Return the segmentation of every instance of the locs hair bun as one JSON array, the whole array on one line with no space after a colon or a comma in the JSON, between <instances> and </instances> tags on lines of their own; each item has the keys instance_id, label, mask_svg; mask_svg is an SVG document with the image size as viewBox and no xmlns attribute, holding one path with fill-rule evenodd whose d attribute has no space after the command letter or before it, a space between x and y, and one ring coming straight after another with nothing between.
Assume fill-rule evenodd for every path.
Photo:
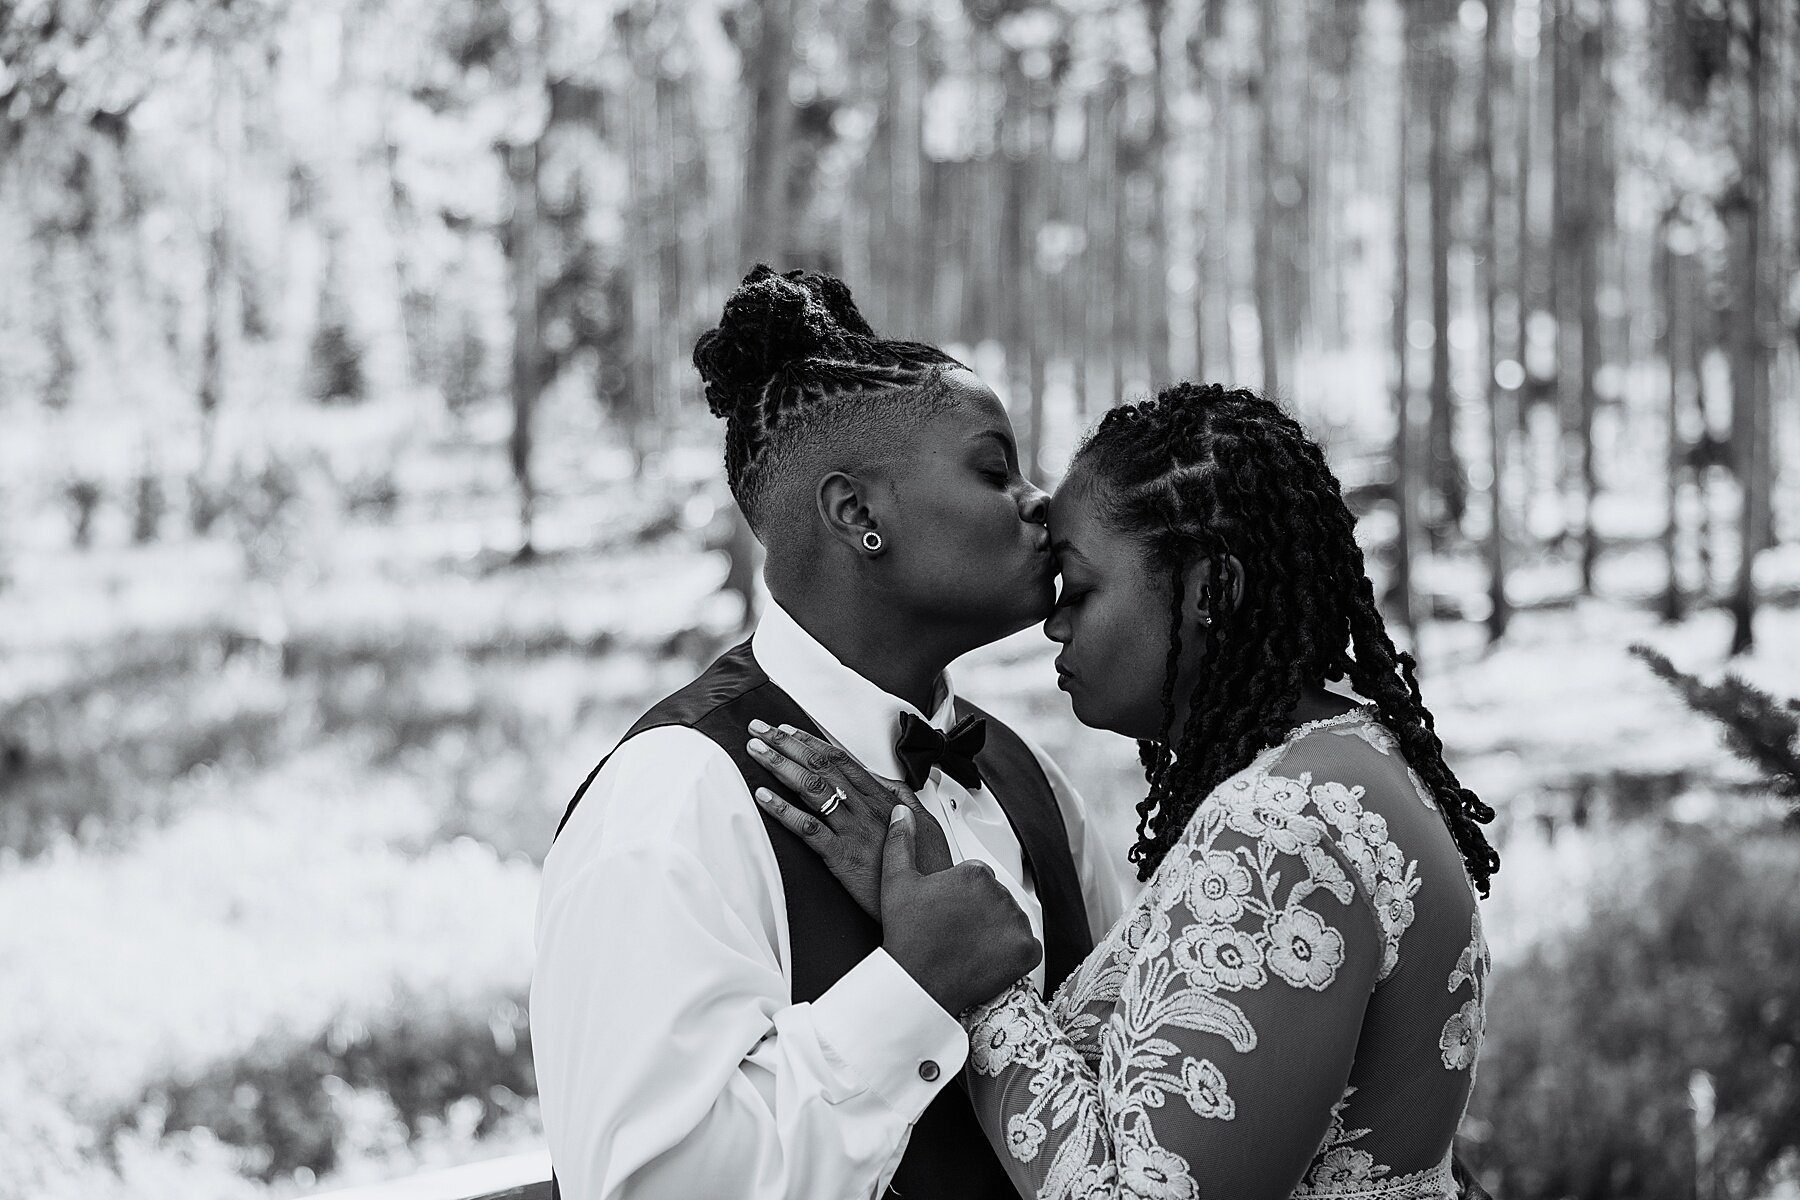
<instances>
[{"instance_id":1,"label":"locs hair bun","mask_svg":"<svg viewBox=\"0 0 1800 1200\"><path fill-rule=\"evenodd\" d=\"M708 407L715 416L728 419L757 408L764 388L784 367L817 357L842 357L850 339L875 339L873 330L857 310L847 285L830 275L796 270L780 274L759 263L727 300L719 325L699 337L692 359L703 380Z\"/></svg>"}]
</instances>

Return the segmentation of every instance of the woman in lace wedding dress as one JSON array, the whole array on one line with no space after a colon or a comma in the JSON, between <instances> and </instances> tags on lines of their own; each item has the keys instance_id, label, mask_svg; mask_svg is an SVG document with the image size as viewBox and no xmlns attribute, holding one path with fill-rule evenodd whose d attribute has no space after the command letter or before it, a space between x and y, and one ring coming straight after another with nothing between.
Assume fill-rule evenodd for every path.
<instances>
[{"instance_id":1,"label":"woman in lace wedding dress","mask_svg":"<svg viewBox=\"0 0 1800 1200\"><path fill-rule=\"evenodd\" d=\"M971 1038L969 1083L977 1112L1006 1151L1021 1193L1044 1197L1125 1195L1184 1200L1196 1196L1321 1196L1423 1200L1458 1194L1450 1172L1450 1145L1475 1077L1487 960L1472 892L1425 791L1415 784L1391 737L1368 710L1358 709L1303 725L1208 795L1131 910L1047 1005L1021 984L964 1018Z\"/></svg>"},{"instance_id":2,"label":"woman in lace wedding dress","mask_svg":"<svg viewBox=\"0 0 1800 1200\"><path fill-rule=\"evenodd\" d=\"M1144 403L1114 409L1081 448L1050 509L1063 587L1046 633L1061 644L1058 677L1083 722L1138 737L1149 783L1132 856L1146 885L1126 914L1048 1002L1024 981L961 1016L971 1038L966 1080L976 1111L1021 1194L1045 1198L1354 1197L1358 1200L1435 1200L1464 1192L1452 1169L1452 1142L1473 1084L1483 1031L1488 958L1476 901L1499 862L1479 827L1493 815L1447 768L1405 655L1396 652L1380 621L1338 484L1319 449L1280 408L1248 392L1181 384ZM1363 704L1324 687L1346 677Z\"/></svg>"}]
</instances>

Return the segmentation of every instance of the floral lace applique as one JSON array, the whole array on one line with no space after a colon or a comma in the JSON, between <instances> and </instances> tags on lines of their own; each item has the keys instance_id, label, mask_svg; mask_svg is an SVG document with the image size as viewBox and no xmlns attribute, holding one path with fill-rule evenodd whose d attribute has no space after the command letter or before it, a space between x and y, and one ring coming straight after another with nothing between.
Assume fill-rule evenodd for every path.
<instances>
[{"instance_id":1,"label":"floral lace applique","mask_svg":"<svg viewBox=\"0 0 1800 1200\"><path fill-rule=\"evenodd\" d=\"M1372 1154L1348 1144L1369 1135L1370 1129L1347 1129L1343 1117L1343 1110L1356 1090L1355 1086L1348 1086L1339 1100L1332 1107L1329 1127L1302 1186L1301 1193L1331 1195L1346 1190L1359 1190L1390 1173L1390 1167L1376 1163Z\"/></svg>"},{"instance_id":2,"label":"floral lace applique","mask_svg":"<svg viewBox=\"0 0 1800 1200\"><path fill-rule=\"evenodd\" d=\"M1268 750L1206 798L1130 912L1064 982L1046 1008L1023 984L969 1014L971 1093L1024 1190L1046 1200L1124 1196L1197 1200L1205 1166L1167 1132L1246 1120L1231 1087L1236 1072L1256 1069L1253 995L1278 986L1327 993L1344 969L1349 952L1336 907L1318 902L1326 894L1346 909L1367 900L1381 936L1377 983L1393 972L1421 883L1417 866L1391 838L1384 817L1366 807L1363 786L1270 773L1292 742ZM1342 1111L1353 1087L1332 1111L1332 1126L1296 1196L1421 1200L1446 1194L1448 1164L1399 1176L1357 1142L1370 1131L1346 1129ZM1332 718L1321 730L1358 734L1385 755L1398 749L1389 734L1367 718ZM1195 1044L1193 1033L1217 1035L1223 1042ZM995 1088L1003 1099L999 1108L983 1108Z\"/></svg>"},{"instance_id":3,"label":"floral lace applique","mask_svg":"<svg viewBox=\"0 0 1800 1200\"><path fill-rule=\"evenodd\" d=\"M1399 740L1384 726L1372 719L1354 722L1332 731L1338 735L1358 737L1384 756L1389 755L1399 750ZM1438 805L1430 790L1409 764L1406 771L1415 793L1428 810L1438 811Z\"/></svg>"},{"instance_id":4,"label":"floral lace applique","mask_svg":"<svg viewBox=\"0 0 1800 1200\"><path fill-rule=\"evenodd\" d=\"M1399 748L1398 740L1386 727L1374 720L1363 720L1347 724L1332 731L1340 736L1352 736L1360 738L1384 756L1389 755Z\"/></svg>"},{"instance_id":5,"label":"floral lace applique","mask_svg":"<svg viewBox=\"0 0 1800 1200\"><path fill-rule=\"evenodd\" d=\"M1331 1111L1331 1123L1305 1179L1295 1191L1291 1200L1444 1200L1458 1195L1448 1154L1437 1166L1405 1175L1393 1175L1389 1166L1378 1163L1372 1154L1350 1144L1373 1132L1369 1129L1348 1129L1342 1115L1357 1087L1349 1085Z\"/></svg>"},{"instance_id":6,"label":"floral lace applique","mask_svg":"<svg viewBox=\"0 0 1800 1200\"><path fill-rule=\"evenodd\" d=\"M1439 1044L1444 1068L1451 1070L1470 1069L1472 1082L1485 1031L1484 984L1491 964L1491 957L1480 927L1479 912L1471 916L1471 940L1461 953L1448 979L1447 991L1455 992L1466 983L1473 994L1447 1020L1440 1035Z\"/></svg>"},{"instance_id":7,"label":"floral lace applique","mask_svg":"<svg viewBox=\"0 0 1800 1200\"><path fill-rule=\"evenodd\" d=\"M1386 820L1380 814L1366 810L1361 803L1365 788L1329 780L1311 787L1311 773L1302 772L1299 783L1310 788L1310 799L1318 810L1338 832L1337 847L1355 869L1364 894L1369 897L1383 931L1384 947L1378 981L1386 979L1397 965L1401 938L1413 922L1415 912L1412 899L1421 885L1415 861L1407 861L1399 846L1390 839ZM1321 850L1306 858L1310 869L1320 876L1337 870L1336 864Z\"/></svg>"},{"instance_id":8,"label":"floral lace applique","mask_svg":"<svg viewBox=\"0 0 1800 1200\"><path fill-rule=\"evenodd\" d=\"M1004 1125L1006 1150L1022 1164L1055 1147L1037 1193L1041 1197L1079 1196L1104 1183L1093 1160L1101 1142L1103 1113L1117 1137L1113 1159L1117 1184L1134 1195L1185 1200L1198 1194L1188 1162L1157 1142L1149 1114L1178 1103L1200 1120L1232 1121L1237 1111L1226 1073L1214 1059L1185 1053L1167 1036L1181 1030L1218 1034L1240 1055L1255 1050L1257 1031L1230 996L1266 987L1273 978L1295 988L1324 991L1334 982L1346 956L1343 934L1304 901L1319 891L1345 906L1355 903L1355 883L1324 845L1330 835L1325 804L1344 817L1344 798L1304 774L1298 779L1260 774L1234 779L1212 795L1157 872L1143 907L1117 928L1059 991L1048 1014L1017 987L970 1015L970 1063L975 1075L993 1077L1014 1066L1035 1072L1023 1111L1010 1112ZM1081 1091L1083 1069L1098 1076L1100 1095ZM1226 848L1218 839L1229 830L1249 840ZM1365 839L1374 855L1387 845L1383 825L1380 838ZM1370 858L1371 879L1381 882L1381 864ZM1358 830L1367 816L1353 797ZM1092 1009L1116 1001L1103 1020Z\"/></svg>"}]
</instances>

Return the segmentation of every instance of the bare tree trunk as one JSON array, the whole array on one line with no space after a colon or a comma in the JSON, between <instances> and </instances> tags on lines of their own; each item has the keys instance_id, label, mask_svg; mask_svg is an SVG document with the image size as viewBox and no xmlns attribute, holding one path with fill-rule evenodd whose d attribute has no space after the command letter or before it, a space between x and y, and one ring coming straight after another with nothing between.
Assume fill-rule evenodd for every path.
<instances>
[{"instance_id":1,"label":"bare tree trunk","mask_svg":"<svg viewBox=\"0 0 1800 1200\"><path fill-rule=\"evenodd\" d=\"M922 143L925 81L921 42L925 20L911 4L900 6L896 26L898 35L890 45L888 69L891 80L893 135L889 142L889 232L893 288L898 296L896 326L902 337L928 337L931 256L923 239L921 213L925 160ZM784 110L793 113L785 97L792 61L791 43L794 0L776 0L774 7L781 8L784 44L781 84ZM792 116L782 138L785 147Z\"/></svg>"},{"instance_id":2,"label":"bare tree trunk","mask_svg":"<svg viewBox=\"0 0 1800 1200\"><path fill-rule=\"evenodd\" d=\"M513 423L509 440L509 459L518 492L520 536L514 562L526 562L537 556L534 539L537 498L532 470L534 417L544 377L539 254L542 250L540 169L546 130L538 129L525 141L504 147L511 197L506 236L512 310L513 335L510 359L510 389L513 406ZM545 48L549 42L549 10L544 0L537 0L533 25L518 47L523 64L517 86L523 91L536 91L548 99L548 81L545 71Z\"/></svg>"},{"instance_id":3,"label":"bare tree trunk","mask_svg":"<svg viewBox=\"0 0 1800 1200\"><path fill-rule=\"evenodd\" d=\"M1548 539L1559 544L1567 535L1564 504L1566 444L1577 399L1571 396L1568 310L1577 288L1573 281L1578 255L1571 211L1577 183L1570 131L1580 107L1567 48L1569 23L1573 20L1571 0L1544 0L1549 13L1549 27L1551 113L1548 120L1551 142L1548 159L1551 227L1549 242L1549 308L1552 318L1552 394L1556 408L1558 435L1554 456L1545 473L1547 488L1557 494L1557 531Z\"/></svg>"},{"instance_id":4,"label":"bare tree trunk","mask_svg":"<svg viewBox=\"0 0 1800 1200\"><path fill-rule=\"evenodd\" d=\"M793 50L791 21L793 0L766 0L754 6L758 26L756 39L744 68L749 95L749 143L745 166L745 203L743 212L741 259L746 269L758 261L768 261L779 270L786 264L779 261L787 248L783 240L788 221L786 164L794 110L787 95Z\"/></svg>"},{"instance_id":5,"label":"bare tree trunk","mask_svg":"<svg viewBox=\"0 0 1800 1200\"><path fill-rule=\"evenodd\" d=\"M1762 208L1767 194L1762 87L1763 32L1760 0L1745 0L1741 16L1745 46L1746 125L1744 143L1741 205L1736 220L1738 312L1734 325L1732 372L1734 449L1743 499L1740 521L1740 561L1729 606L1734 625L1730 651L1734 655L1753 648L1756 599L1753 562L1768 540L1771 521L1768 468L1771 464L1767 398L1766 319L1761 275L1763 271ZM1737 16L1739 4L1730 9Z\"/></svg>"},{"instance_id":6,"label":"bare tree trunk","mask_svg":"<svg viewBox=\"0 0 1800 1200\"><path fill-rule=\"evenodd\" d=\"M520 542L514 561L527 561L535 556L534 529L536 498L532 474L533 418L541 382L540 329L538 295L539 141L508 147L507 162L512 198L508 243L512 298L513 337L511 359L511 391L514 418L509 443L510 462L519 494Z\"/></svg>"},{"instance_id":7,"label":"bare tree trunk","mask_svg":"<svg viewBox=\"0 0 1800 1200\"><path fill-rule=\"evenodd\" d=\"M1203 179L1192 198L1193 248L1194 281L1191 302L1193 329L1192 363L1194 379L1206 380L1209 358L1206 347L1206 325L1212 307L1209 301L1209 258L1213 242L1218 236L1209 203L1214 195L1216 172L1212 165L1216 160L1213 148L1221 134L1219 109L1213 106L1209 120L1207 162Z\"/></svg>"},{"instance_id":8,"label":"bare tree trunk","mask_svg":"<svg viewBox=\"0 0 1800 1200\"><path fill-rule=\"evenodd\" d=\"M1696 543L1697 579L1695 593L1698 604L1716 603L1723 597L1714 589L1718 574L1718 549L1721 543L1723 525L1712 496L1719 472L1715 470L1715 453L1722 439L1713 428L1701 368L1709 356L1726 353L1720 328L1722 316L1706 303L1701 271L1691 266L1682 276L1684 307L1692 318L1689 368L1694 372L1694 395L1700 443L1692 460L1699 515Z\"/></svg>"},{"instance_id":9,"label":"bare tree trunk","mask_svg":"<svg viewBox=\"0 0 1800 1200\"><path fill-rule=\"evenodd\" d=\"M1394 287L1391 339L1393 351L1395 426L1393 449L1397 522L1393 583L1387 600L1417 648L1419 640L1419 624L1413 603L1412 546L1416 530L1410 410L1411 387L1407 330L1410 302L1410 257L1408 251L1410 173L1409 158L1411 83L1415 63L1410 16L1403 4L1400 14L1401 25L1402 67L1397 79L1396 172L1394 226Z\"/></svg>"},{"instance_id":10,"label":"bare tree trunk","mask_svg":"<svg viewBox=\"0 0 1800 1200\"><path fill-rule=\"evenodd\" d=\"M1000 276L1009 292L1003 322L1008 400L1016 419L1024 416L1021 455L1026 476L1034 478L1042 447L1042 397L1034 386L1038 370L1031 351L1036 283L1033 267L1036 193L1033 176L1033 144L1030 84L1018 66L1017 56L1009 51L1005 54L1005 95L996 165L1003 175L1002 201L996 214L1002 259Z\"/></svg>"},{"instance_id":11,"label":"bare tree trunk","mask_svg":"<svg viewBox=\"0 0 1800 1200\"><path fill-rule=\"evenodd\" d=\"M1184 81L1187 91L1197 97L1205 97L1208 104L1208 117L1201 147L1190 152L1200 174L1189 188L1183 212L1189 227L1193 286L1188 302L1192 324L1190 374L1196 380L1205 380L1208 357L1205 347L1206 320L1211 310L1207 295L1207 274L1206 255L1210 245L1210 203L1215 174L1211 164L1218 131L1218 111L1213 99L1213 73L1207 68L1207 48L1203 23L1197 21L1188 34Z\"/></svg>"},{"instance_id":12,"label":"bare tree trunk","mask_svg":"<svg viewBox=\"0 0 1800 1200\"><path fill-rule=\"evenodd\" d=\"M1599 160L1605 149L1599 126L1610 98L1604 87L1605 46L1599 26L1583 26L1580 33L1580 78L1595 88L1594 94L1583 94L1579 117L1579 212L1575 229L1578 246L1580 390L1579 427L1582 527L1580 558L1581 592L1591 596L1599 546L1594 514L1598 488L1593 430L1598 401L1596 379L1602 356L1598 295L1601 287L1599 249L1603 233L1611 224L1603 210L1604 168Z\"/></svg>"},{"instance_id":13,"label":"bare tree trunk","mask_svg":"<svg viewBox=\"0 0 1800 1200\"><path fill-rule=\"evenodd\" d=\"M1277 397L1281 380L1278 372L1279 344L1284 331L1279 328L1276 291L1276 227L1279 211L1273 182L1280 168L1276 138L1274 95L1278 6L1265 0L1258 12L1259 73L1254 85L1257 103L1259 161L1255 172L1258 183L1255 240L1256 263L1254 283L1262 366L1261 392L1272 400Z\"/></svg>"},{"instance_id":14,"label":"bare tree trunk","mask_svg":"<svg viewBox=\"0 0 1800 1200\"><path fill-rule=\"evenodd\" d=\"M198 398L201 414L202 448L199 470L203 473L208 470L213 456L217 413L224 395L227 325L225 294L229 272L223 188L217 187L210 199L213 207L210 226L205 236L205 323L202 344Z\"/></svg>"},{"instance_id":15,"label":"bare tree trunk","mask_svg":"<svg viewBox=\"0 0 1800 1200\"><path fill-rule=\"evenodd\" d=\"M1495 382L1496 344L1500 267L1498 255L1499 184L1494 134L1494 94L1499 88L1501 0L1486 0L1487 18L1483 49L1483 84L1478 100L1478 134L1484 174L1484 207L1480 242L1485 305L1483 336L1482 386L1488 415L1490 521L1485 545L1490 607L1486 627L1490 646L1504 635L1511 615L1507 597L1504 526L1505 507L1505 441L1510 424L1500 412L1504 399Z\"/></svg>"},{"instance_id":16,"label":"bare tree trunk","mask_svg":"<svg viewBox=\"0 0 1800 1200\"><path fill-rule=\"evenodd\" d=\"M1085 335L1085 313L1077 298L1084 290L1078 286L1084 256L1073 258L1074 270L1070 261L1061 259L1052 283L1056 300L1056 344L1068 369L1073 401L1072 406L1078 428L1085 424L1088 359L1090 350ZM1059 159L1054 168L1058 179L1056 215L1061 221L1086 227L1086 171L1078 164L1063 163ZM1054 138L1054 124L1046 130L1046 137Z\"/></svg>"},{"instance_id":17,"label":"bare tree trunk","mask_svg":"<svg viewBox=\"0 0 1800 1200\"><path fill-rule=\"evenodd\" d=\"M1534 133L1538 117L1536 64L1541 60L1541 49L1534 55L1517 54L1514 66L1514 97L1515 185L1513 286L1515 303L1514 339L1510 352L1520 368L1520 388L1515 390L1512 416L1521 435L1527 433L1527 332L1535 298L1533 262L1533 200L1535 144ZM1528 499L1531 488L1530 453L1528 444L1521 455L1521 477Z\"/></svg>"},{"instance_id":18,"label":"bare tree trunk","mask_svg":"<svg viewBox=\"0 0 1800 1200\"><path fill-rule=\"evenodd\" d=\"M756 6L758 28L753 48L749 50L744 73L749 95L749 143L746 154L740 260L746 268L759 261L777 260L771 264L780 270L785 247L782 240L789 224L786 165L794 110L787 94L792 62L792 0L767 0ZM733 527L726 547L729 565L723 588L741 598L743 626L749 626L756 617L756 580L760 567L759 546L741 512L733 506Z\"/></svg>"},{"instance_id":19,"label":"bare tree trunk","mask_svg":"<svg viewBox=\"0 0 1800 1200\"><path fill-rule=\"evenodd\" d=\"M629 266L631 411L640 428L657 436L666 426L668 405L665 400L661 369L663 292L659 250L666 217L669 185L659 166L659 140L657 134L658 54L653 46L645 50L634 32L625 39L633 83L623 105L628 126L627 165L632 236L626 249ZM634 16L627 19L635 32L649 24L644 17Z\"/></svg>"},{"instance_id":20,"label":"bare tree trunk","mask_svg":"<svg viewBox=\"0 0 1800 1200\"><path fill-rule=\"evenodd\" d=\"M1117 184L1112 166L1113 146L1110 135L1111 99L1100 91L1087 100L1083 194L1087 250L1080 263L1085 279L1080 291L1085 324L1085 346L1090 378L1084 382L1084 420L1093 407L1109 408L1121 399L1115 386L1117 349L1111 342L1109 300L1113 292L1104 284L1116 280L1113 249L1117 234L1110 191ZM1095 389L1092 373L1100 371L1107 382L1098 406L1090 398ZM1101 363L1094 363L1097 352L1105 354Z\"/></svg>"},{"instance_id":21,"label":"bare tree trunk","mask_svg":"<svg viewBox=\"0 0 1800 1200\"><path fill-rule=\"evenodd\" d=\"M1150 173L1150 210L1148 216L1149 253L1146 260L1144 323L1151 388L1160 388L1171 384L1168 267L1169 256L1167 181L1169 170L1168 141L1167 58L1164 45L1168 0L1145 0L1145 13L1149 29L1153 65L1149 85L1153 89L1151 126L1144 159Z\"/></svg>"},{"instance_id":22,"label":"bare tree trunk","mask_svg":"<svg viewBox=\"0 0 1800 1200\"><path fill-rule=\"evenodd\" d=\"M1131 238L1130 211L1122 166L1123 85L1116 79L1109 84L1104 120L1107 162L1110 174L1107 193L1110 204L1109 237L1111 284L1101 305L1110 315L1110 362L1112 383L1108 406L1116 404L1124 398L1127 376L1127 362L1133 348L1129 321L1130 249Z\"/></svg>"},{"instance_id":23,"label":"bare tree trunk","mask_svg":"<svg viewBox=\"0 0 1800 1200\"><path fill-rule=\"evenodd\" d=\"M1785 47L1784 60L1776 69L1776 78L1786 82L1775 90L1786 97L1787 129L1773 132L1771 140L1779 140L1786 149L1791 179L1800 180L1800 93L1793 81L1800 80L1800 14L1792 6L1777 7L1777 12L1786 12L1786 38L1778 31L1772 35ZM1786 278L1791 281L1800 276L1800 193L1800 181L1790 195L1787 237L1789 251L1785 271ZM1800 394L1800 314L1790 314L1787 336L1791 340L1787 395Z\"/></svg>"},{"instance_id":24,"label":"bare tree trunk","mask_svg":"<svg viewBox=\"0 0 1800 1200\"><path fill-rule=\"evenodd\" d=\"M435 327L435 297L433 291L420 286L414 271L409 247L418 227L417 212L399 171L400 139L391 127L385 99L382 120L382 147L386 176L386 194L393 231L394 276L399 302L402 330L407 349L406 358L409 384L416 386L442 377L438 370L440 352Z\"/></svg>"},{"instance_id":25,"label":"bare tree trunk","mask_svg":"<svg viewBox=\"0 0 1800 1200\"><path fill-rule=\"evenodd\" d=\"M1069 378L1072 390L1073 410L1078 427L1084 427L1090 407L1089 393L1089 376L1091 369L1091 346L1086 335L1085 300L1085 290L1077 287L1081 275L1065 270L1058 275L1056 283L1059 293L1059 328L1062 348L1068 356Z\"/></svg>"},{"instance_id":26,"label":"bare tree trunk","mask_svg":"<svg viewBox=\"0 0 1800 1200\"><path fill-rule=\"evenodd\" d=\"M1454 186L1448 162L1447 107L1451 98L1450 76L1453 66L1446 48L1436 44L1429 52L1429 149L1428 153L1429 229L1432 289L1432 367L1428 416L1429 478L1435 509L1428 524L1434 548L1461 523L1464 513L1464 485L1455 450L1455 421L1450 386L1449 338L1448 334L1450 299L1449 262L1451 190Z\"/></svg>"},{"instance_id":27,"label":"bare tree trunk","mask_svg":"<svg viewBox=\"0 0 1800 1200\"><path fill-rule=\"evenodd\" d=\"M1024 335L1022 345L1028 361L1027 386L1029 390L1031 441L1025 461L1026 474L1035 481L1043 478L1043 451L1048 440L1046 399L1048 350L1045 326L1055 318L1054 291L1056 280L1040 272L1037 251L1037 238L1051 210L1055 164L1050 151L1048 127L1052 99L1033 81L1023 88L1027 103L1025 132L1026 202L1021 216L1021 262L1027 286L1020 296Z\"/></svg>"},{"instance_id":28,"label":"bare tree trunk","mask_svg":"<svg viewBox=\"0 0 1800 1200\"><path fill-rule=\"evenodd\" d=\"M1211 168L1205 195L1209 216L1206 251L1201 262L1202 277L1201 290L1207 298L1216 340L1206 361L1211 364L1214 377L1223 382L1235 382L1230 325L1233 292L1229 251L1232 229L1231 159L1236 101L1227 61L1215 62L1213 85ZM1208 5L1208 16L1217 11L1218 5Z\"/></svg>"},{"instance_id":29,"label":"bare tree trunk","mask_svg":"<svg viewBox=\"0 0 1800 1200\"><path fill-rule=\"evenodd\" d=\"M678 380L689 367L683 338L682 309L683 218L690 199L676 159L678 94L676 83L657 68L653 85L656 169L666 199L656 223L657 236L653 244L657 290L657 388L659 420L665 427L677 424Z\"/></svg>"},{"instance_id":30,"label":"bare tree trunk","mask_svg":"<svg viewBox=\"0 0 1800 1200\"><path fill-rule=\"evenodd\" d=\"M1676 258L1668 242L1674 211L1670 209L1659 224L1656 243L1656 347L1665 369L1667 391L1665 417L1666 449L1665 470L1665 520L1660 540L1666 569L1666 584L1660 600L1659 614L1665 622L1678 621L1684 613L1678 566L1679 499L1682 464L1679 406L1681 388L1677 352L1675 282Z\"/></svg>"},{"instance_id":31,"label":"bare tree trunk","mask_svg":"<svg viewBox=\"0 0 1800 1200\"><path fill-rule=\"evenodd\" d=\"M900 20L890 0L870 0L866 8L866 36L871 46L878 49L863 66L872 73L867 95L877 114L860 171L861 188L848 215L861 224L863 235L859 264L850 268L853 279L870 281L891 279L893 249L891 221L893 151L896 97L898 88L894 58ZM883 295L885 288L874 288L862 309L879 330L893 327L892 301Z\"/></svg>"},{"instance_id":32,"label":"bare tree trunk","mask_svg":"<svg viewBox=\"0 0 1800 1200\"><path fill-rule=\"evenodd\" d=\"M208 196L204 293L205 317L197 400L200 408L201 452L195 478L204 490L215 449L217 414L224 398L229 320L227 289L232 278L227 210L232 187L227 175L227 151L224 128L228 106L225 81L228 68L223 53L214 52L210 57L212 103L208 122L211 143L207 166ZM195 532L205 532L217 510L211 500L201 500L193 513Z\"/></svg>"}]
</instances>

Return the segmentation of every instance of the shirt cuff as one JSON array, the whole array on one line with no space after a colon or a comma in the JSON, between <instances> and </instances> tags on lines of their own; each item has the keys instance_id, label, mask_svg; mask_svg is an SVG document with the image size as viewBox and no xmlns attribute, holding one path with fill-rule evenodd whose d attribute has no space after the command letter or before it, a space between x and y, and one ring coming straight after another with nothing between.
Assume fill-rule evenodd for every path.
<instances>
[{"instance_id":1,"label":"shirt cuff","mask_svg":"<svg viewBox=\"0 0 1800 1200\"><path fill-rule=\"evenodd\" d=\"M960 1022L941 1007L885 950L877 947L812 1003L814 1027L827 1054L849 1075L871 1087L887 1105L910 1121L917 1118L946 1083L962 1069L968 1054L968 1037Z\"/></svg>"}]
</instances>

